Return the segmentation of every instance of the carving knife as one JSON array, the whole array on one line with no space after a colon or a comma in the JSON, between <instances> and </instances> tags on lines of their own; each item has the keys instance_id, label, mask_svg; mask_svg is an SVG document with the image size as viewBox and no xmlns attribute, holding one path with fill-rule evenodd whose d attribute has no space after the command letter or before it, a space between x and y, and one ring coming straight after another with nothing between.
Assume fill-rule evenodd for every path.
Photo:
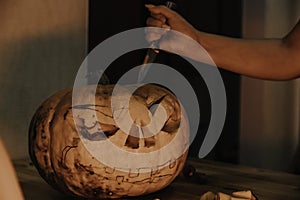
<instances>
[{"instance_id":1,"label":"carving knife","mask_svg":"<svg viewBox=\"0 0 300 200\"><path fill-rule=\"evenodd\" d=\"M159 50L157 49L160 39L151 43L144 59L143 63L140 68L138 75L138 78L137 83L141 83L145 77L148 71L150 66L146 64L153 63L156 58L156 57L159 52ZM175 9L176 8L176 4L175 3L171 1L167 1L165 6L171 9Z\"/></svg>"}]
</instances>

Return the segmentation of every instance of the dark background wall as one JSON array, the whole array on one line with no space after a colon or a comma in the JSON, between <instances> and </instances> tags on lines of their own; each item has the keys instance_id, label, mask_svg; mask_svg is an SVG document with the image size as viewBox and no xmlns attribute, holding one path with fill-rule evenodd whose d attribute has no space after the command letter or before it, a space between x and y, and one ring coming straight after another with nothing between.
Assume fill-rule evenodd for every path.
<instances>
[{"instance_id":1,"label":"dark background wall","mask_svg":"<svg viewBox=\"0 0 300 200\"><path fill-rule=\"evenodd\" d=\"M109 37L126 30L145 26L146 19L149 14L143 5L147 3L159 4L165 1L145 0L130 0L132 1L113 0L107 1L89 0L89 18L88 49L91 50L98 44ZM200 1L192 0L176 1L178 7L177 11L185 17L195 28L208 32L237 37L241 37L242 5L241 0L234 0L230 1L220 0ZM206 157L212 159L230 162L238 162L239 137L240 76L224 70L220 70L225 86L227 97L227 113L225 125L220 139L212 152ZM157 58L156 62L163 63L174 68L182 73L190 82L197 93L201 114L201 119L198 133L190 149L190 156L194 157L198 155L199 148L206 133L210 120L210 101L208 91L205 84L200 75L196 73L184 60L177 56L162 52ZM112 84L116 82L125 72L133 67L141 64L145 55L145 50L139 50L122 56L111 64L106 72Z\"/></svg>"}]
</instances>

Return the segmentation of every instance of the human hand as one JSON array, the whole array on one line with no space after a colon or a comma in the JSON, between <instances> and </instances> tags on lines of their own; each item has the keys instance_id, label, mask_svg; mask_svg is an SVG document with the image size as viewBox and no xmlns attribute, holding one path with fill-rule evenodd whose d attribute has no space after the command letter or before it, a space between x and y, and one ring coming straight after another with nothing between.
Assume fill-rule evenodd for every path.
<instances>
[{"instance_id":1,"label":"human hand","mask_svg":"<svg viewBox=\"0 0 300 200\"><path fill-rule=\"evenodd\" d=\"M146 31L146 40L152 44L155 43L157 47L177 54L183 56L202 62L210 64L214 64L208 55L204 48L200 45L200 32L196 29L181 16L176 12L170 9L165 6L146 5L151 15L146 22L149 27ZM162 29L155 29L150 27L157 27ZM171 29L173 31L167 31Z\"/></svg>"},{"instance_id":2,"label":"human hand","mask_svg":"<svg viewBox=\"0 0 300 200\"><path fill-rule=\"evenodd\" d=\"M147 20L146 22L148 26L153 27L165 28L167 30L171 29L179 32L186 35L192 39L197 41L197 30L182 17L176 12L170 9L165 6L159 6L149 5L149 4L145 6L147 7L151 15ZM163 35L167 34L167 31L155 31L155 33L152 29L152 31L147 32L146 37L147 41L151 42L159 40ZM168 40L164 40L160 42L160 46L166 45L166 47L173 44L171 43L177 41L171 41L175 39L173 38L168 37Z\"/></svg>"}]
</instances>

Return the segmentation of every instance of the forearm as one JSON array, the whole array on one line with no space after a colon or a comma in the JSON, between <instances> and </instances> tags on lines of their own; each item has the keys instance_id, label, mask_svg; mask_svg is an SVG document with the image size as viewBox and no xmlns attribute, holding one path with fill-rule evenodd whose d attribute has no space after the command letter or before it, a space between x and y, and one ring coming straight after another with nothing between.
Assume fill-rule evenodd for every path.
<instances>
[{"instance_id":1,"label":"forearm","mask_svg":"<svg viewBox=\"0 0 300 200\"><path fill-rule=\"evenodd\" d=\"M175 12L163 6L158 6L148 5L147 7L153 16L147 19L148 26L163 27L167 21L171 29L178 31L197 41L210 55L218 67L244 75L262 79L279 80L286 80L298 77L300 76L300 20L298 23L290 33L283 39L269 39L256 40L232 38L202 32L197 30L179 15ZM186 40L181 41L175 36L171 41L161 41L161 46L168 47L175 50L179 55L183 55L195 60L202 62L208 61L206 54L203 50L193 43ZM189 52L186 51L188 48Z\"/></svg>"},{"instance_id":2,"label":"forearm","mask_svg":"<svg viewBox=\"0 0 300 200\"><path fill-rule=\"evenodd\" d=\"M198 41L208 52L218 67L244 75L257 78L275 80L285 80L297 77L299 72L296 71L295 63L290 61L295 59L291 58L289 46L285 44L284 40L278 39L263 40L241 39L232 38L199 32L198 35Z\"/></svg>"}]
</instances>

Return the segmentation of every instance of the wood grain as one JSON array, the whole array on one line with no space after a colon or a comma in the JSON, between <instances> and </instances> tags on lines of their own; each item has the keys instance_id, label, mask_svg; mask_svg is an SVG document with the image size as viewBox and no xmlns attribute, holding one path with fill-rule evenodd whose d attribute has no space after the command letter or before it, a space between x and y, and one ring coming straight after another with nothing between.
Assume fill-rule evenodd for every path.
<instances>
[{"instance_id":1,"label":"wood grain","mask_svg":"<svg viewBox=\"0 0 300 200\"><path fill-rule=\"evenodd\" d=\"M168 187L158 192L146 196L131 198L133 200L152 200L156 198L163 200L199 200L201 195L207 191L211 191L215 193L222 192L229 194L235 191L251 189L259 200L296 200L300 199L300 176L298 175L275 171L253 168L245 166L235 165L205 160L189 159L187 163L195 167L197 172L202 174L201 178L187 178L181 175ZM31 200L37 200L41 199L46 200L74 200L75 198L66 196L53 189L40 177L35 169L28 160L15 160L15 165L20 182L26 199Z\"/></svg>"}]
</instances>

